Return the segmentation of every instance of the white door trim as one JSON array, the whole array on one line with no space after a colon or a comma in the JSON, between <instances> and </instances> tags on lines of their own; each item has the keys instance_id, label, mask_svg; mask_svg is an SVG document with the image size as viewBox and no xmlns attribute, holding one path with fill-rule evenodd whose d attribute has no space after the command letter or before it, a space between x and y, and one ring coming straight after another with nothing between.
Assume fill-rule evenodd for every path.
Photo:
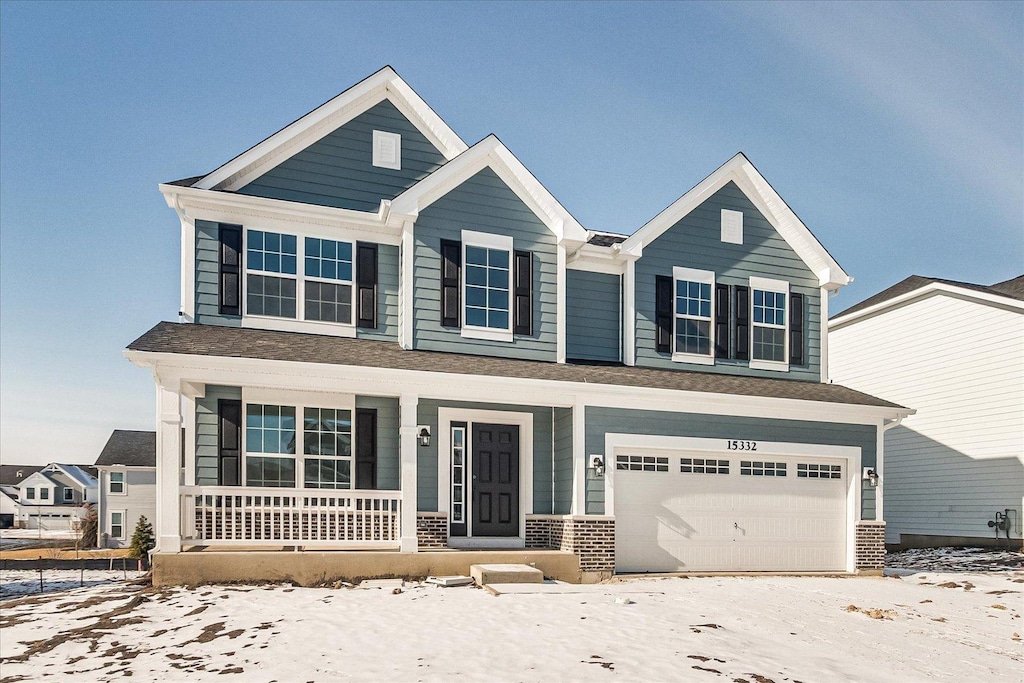
<instances>
[{"instance_id":1,"label":"white door trim","mask_svg":"<svg viewBox=\"0 0 1024 683\"><path fill-rule=\"evenodd\" d=\"M467 538L472 538L472 440L471 436L473 423L517 425L520 431L519 440L519 474L520 478L519 501L520 518L519 525L519 539L526 539L526 515L533 513L533 413L478 409L467 409L438 407L438 492L438 511L448 513L448 524L450 537L451 481L451 423L456 422L465 422L470 426L467 430L465 462L466 496L466 508Z\"/></svg>"},{"instance_id":2,"label":"white door trim","mask_svg":"<svg viewBox=\"0 0 1024 683\"><path fill-rule=\"evenodd\" d=\"M862 449L858 447L784 442L756 441L756 450L740 450L740 444L753 442L738 440L737 449L731 447L731 439L680 437L618 433L605 433L605 515L614 516L616 454L633 450L656 451L669 451L677 453L704 453L718 455L740 456L746 459L755 459L759 456L787 456L842 459L846 460L847 473L847 499L846 570L851 573L856 572L856 527L861 515L861 469Z\"/></svg>"}]
</instances>

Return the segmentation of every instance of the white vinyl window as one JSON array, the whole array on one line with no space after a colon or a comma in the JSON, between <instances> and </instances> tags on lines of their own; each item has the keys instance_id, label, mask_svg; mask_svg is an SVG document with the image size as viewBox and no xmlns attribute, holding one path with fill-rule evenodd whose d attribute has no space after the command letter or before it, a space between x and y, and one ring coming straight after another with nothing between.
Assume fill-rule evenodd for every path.
<instances>
[{"instance_id":1,"label":"white vinyl window","mask_svg":"<svg viewBox=\"0 0 1024 683\"><path fill-rule=\"evenodd\" d=\"M713 364L714 334L713 318L714 304L715 276L713 272L679 267L674 267L673 272L674 301L673 330L673 361L706 364Z\"/></svg>"},{"instance_id":2,"label":"white vinyl window","mask_svg":"<svg viewBox=\"0 0 1024 683\"><path fill-rule=\"evenodd\" d=\"M108 492L111 494L126 494L125 472L109 472Z\"/></svg>"},{"instance_id":3,"label":"white vinyl window","mask_svg":"<svg viewBox=\"0 0 1024 683\"><path fill-rule=\"evenodd\" d=\"M303 425L304 483L306 488L339 489L352 489L352 411L326 408L305 407Z\"/></svg>"},{"instance_id":4,"label":"white vinyl window","mask_svg":"<svg viewBox=\"0 0 1024 683\"><path fill-rule=\"evenodd\" d=\"M63 500L66 502L73 502L74 498L74 490L70 488L63 488Z\"/></svg>"},{"instance_id":5,"label":"white vinyl window","mask_svg":"<svg viewBox=\"0 0 1024 683\"><path fill-rule=\"evenodd\" d=\"M246 233L245 315L350 325L354 325L353 242L248 229Z\"/></svg>"},{"instance_id":6,"label":"white vinyl window","mask_svg":"<svg viewBox=\"0 0 1024 683\"><path fill-rule=\"evenodd\" d=\"M498 341L513 342L511 304L511 286L513 241L511 237L462 230L463 268L463 325L461 331L462 337Z\"/></svg>"},{"instance_id":7,"label":"white vinyl window","mask_svg":"<svg viewBox=\"0 0 1024 683\"><path fill-rule=\"evenodd\" d=\"M785 281L750 277L751 301L751 353L750 368L788 371L788 305L789 283Z\"/></svg>"},{"instance_id":8,"label":"white vinyl window","mask_svg":"<svg viewBox=\"0 0 1024 683\"><path fill-rule=\"evenodd\" d=\"M125 533L125 511L109 511L109 533L112 538L123 540L126 538Z\"/></svg>"},{"instance_id":9,"label":"white vinyl window","mask_svg":"<svg viewBox=\"0 0 1024 683\"><path fill-rule=\"evenodd\" d=\"M50 488L44 487L39 489L40 500L49 500Z\"/></svg>"},{"instance_id":10,"label":"white vinyl window","mask_svg":"<svg viewBox=\"0 0 1024 683\"><path fill-rule=\"evenodd\" d=\"M27 488L26 491L26 499L30 500L34 500L35 498L35 489L33 488Z\"/></svg>"}]
</instances>

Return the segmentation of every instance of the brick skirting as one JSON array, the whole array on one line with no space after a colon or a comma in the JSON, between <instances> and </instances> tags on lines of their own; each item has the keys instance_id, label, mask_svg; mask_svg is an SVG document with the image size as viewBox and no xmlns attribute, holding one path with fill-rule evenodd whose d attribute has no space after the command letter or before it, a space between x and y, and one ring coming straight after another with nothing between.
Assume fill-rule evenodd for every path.
<instances>
[{"instance_id":1,"label":"brick skirting","mask_svg":"<svg viewBox=\"0 0 1024 683\"><path fill-rule=\"evenodd\" d=\"M423 550L447 548L448 534L448 522L446 513L428 512L417 512L417 533L418 547Z\"/></svg>"},{"instance_id":2,"label":"brick skirting","mask_svg":"<svg viewBox=\"0 0 1024 683\"><path fill-rule=\"evenodd\" d=\"M615 519L603 517L544 516L528 516L526 522L526 548L550 548L571 552L580 557L580 571L610 573L614 571Z\"/></svg>"},{"instance_id":3,"label":"brick skirting","mask_svg":"<svg viewBox=\"0 0 1024 683\"><path fill-rule=\"evenodd\" d=\"M857 570L866 571L880 571L884 569L886 552L885 543L885 521L862 521L857 524L856 531L856 548L855 557Z\"/></svg>"}]
</instances>

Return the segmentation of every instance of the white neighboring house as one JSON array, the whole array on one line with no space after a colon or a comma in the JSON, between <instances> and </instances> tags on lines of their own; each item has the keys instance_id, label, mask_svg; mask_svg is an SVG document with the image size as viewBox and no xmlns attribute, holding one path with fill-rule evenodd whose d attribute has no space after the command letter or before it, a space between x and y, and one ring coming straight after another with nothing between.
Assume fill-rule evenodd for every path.
<instances>
[{"instance_id":1,"label":"white neighboring house","mask_svg":"<svg viewBox=\"0 0 1024 683\"><path fill-rule=\"evenodd\" d=\"M97 480L81 466L57 463L52 463L30 475L18 484L18 509L16 519L16 526L29 529L70 530L78 528L84 515L83 503L96 501Z\"/></svg>"},{"instance_id":2,"label":"white neighboring house","mask_svg":"<svg viewBox=\"0 0 1024 683\"><path fill-rule=\"evenodd\" d=\"M829 333L829 364L833 381L913 408L917 411L885 434L884 491L887 544L908 547L993 544L998 530L988 523L998 523L1001 542L1021 546L1024 503L1024 276L987 286L913 276L831 318Z\"/></svg>"},{"instance_id":3,"label":"white neighboring house","mask_svg":"<svg viewBox=\"0 0 1024 683\"><path fill-rule=\"evenodd\" d=\"M115 548L128 546L140 516L145 516L151 523L155 518L156 482L156 433L151 431L114 430L94 464L98 470L99 492L97 509L98 529L97 546Z\"/></svg>"}]
</instances>

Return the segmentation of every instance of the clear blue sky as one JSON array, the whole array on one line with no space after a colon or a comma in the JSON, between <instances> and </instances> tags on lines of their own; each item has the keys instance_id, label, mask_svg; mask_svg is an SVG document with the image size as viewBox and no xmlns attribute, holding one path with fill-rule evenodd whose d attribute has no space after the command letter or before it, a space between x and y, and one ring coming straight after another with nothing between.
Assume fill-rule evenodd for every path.
<instances>
[{"instance_id":1,"label":"clear blue sky","mask_svg":"<svg viewBox=\"0 0 1024 683\"><path fill-rule=\"evenodd\" d=\"M92 462L112 428L153 429L155 412L151 377L122 358L123 347L160 320L175 320L178 304L178 221L157 191L157 183L207 172L388 63L470 144L494 132L587 228L632 232L739 150L745 152L855 280L833 304L838 311L913 273L989 284L1024 272L1024 3L566 4L24 3L0 3L0 458L5 462Z\"/></svg>"}]
</instances>

